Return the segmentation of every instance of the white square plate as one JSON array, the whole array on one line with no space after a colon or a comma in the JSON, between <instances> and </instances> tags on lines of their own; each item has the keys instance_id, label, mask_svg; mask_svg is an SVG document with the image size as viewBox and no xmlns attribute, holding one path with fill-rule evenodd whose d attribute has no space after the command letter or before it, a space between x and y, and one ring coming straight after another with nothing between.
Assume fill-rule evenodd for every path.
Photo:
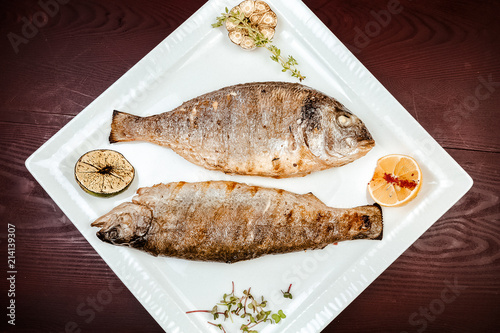
<instances>
[{"instance_id":1,"label":"white square plate","mask_svg":"<svg viewBox=\"0 0 500 333\"><path fill-rule=\"evenodd\" d=\"M205 323L212 318L207 314L185 314L192 309L211 309L225 292L230 292L233 280L238 293L251 286L254 295L265 295L269 300L269 309L282 309L288 317L277 325L261 326L260 332L319 332L459 199L472 187L472 180L456 162L452 159L307 7L299 0L267 0L279 19L274 43L285 55L292 54L299 62L299 70L308 77L303 83L338 99L363 120L376 140L376 147L364 157L348 165L293 179L268 179L260 177L230 176L214 171L208 171L186 161L170 150L146 143L128 143L109 145L108 138L112 111L116 109L140 115L150 115L170 110L187 100L228 85L254 81L297 81L268 58L270 53L263 48L247 53L230 42L224 28L212 29L211 24L224 9L236 5L238 1L212 0L207 3L40 148L25 162L28 169L83 235L161 326L168 332L221 331ZM130 248L113 246L102 242L95 236L96 228L89 227L92 221L123 201L129 201L137 188L162 182L228 179L252 184L281 188L299 193L312 192L329 206L350 207L371 203L366 187L372 175L378 158L389 153L399 153L413 156L418 160L423 172L423 185L417 198L404 207L384 209L385 230L383 241L361 241L346 242L320 250L271 256L234 264L204 263L168 258L157 258ZM83 153L96 148L110 148L121 152L137 169L137 177L127 191L113 198L96 198L82 191L74 180L73 167ZM280 293L292 283L293 300L284 299Z\"/></svg>"}]
</instances>

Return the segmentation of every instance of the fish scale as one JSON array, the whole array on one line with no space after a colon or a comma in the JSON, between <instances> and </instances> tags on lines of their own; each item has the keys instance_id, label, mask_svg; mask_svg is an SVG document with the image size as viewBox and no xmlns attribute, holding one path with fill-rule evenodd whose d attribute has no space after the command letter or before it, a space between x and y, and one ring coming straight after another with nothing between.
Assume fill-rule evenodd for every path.
<instances>
[{"instance_id":1,"label":"fish scale","mask_svg":"<svg viewBox=\"0 0 500 333\"><path fill-rule=\"evenodd\" d=\"M381 207L377 205L369 205L351 208L329 208L312 194L296 194L285 190L255 186L228 181L208 181L193 183L179 182L140 188L131 202L121 204L92 223L92 226L102 228L96 233L100 239L111 244L130 246L157 256L168 256L191 260L225 262L230 263L257 258L265 255L287 253L305 250L321 249L330 244L341 241L359 239L381 239L383 227Z\"/></svg>"},{"instance_id":2,"label":"fish scale","mask_svg":"<svg viewBox=\"0 0 500 333\"><path fill-rule=\"evenodd\" d=\"M141 117L114 110L109 142L144 141L160 145L171 149L189 161L211 170L218 170L229 174L252 175L278 178L303 176L312 172L345 165L365 155L376 144L363 122L337 100L309 87L297 83L277 82L255 82L226 87L189 100L173 110L147 117Z\"/></svg>"}]
</instances>

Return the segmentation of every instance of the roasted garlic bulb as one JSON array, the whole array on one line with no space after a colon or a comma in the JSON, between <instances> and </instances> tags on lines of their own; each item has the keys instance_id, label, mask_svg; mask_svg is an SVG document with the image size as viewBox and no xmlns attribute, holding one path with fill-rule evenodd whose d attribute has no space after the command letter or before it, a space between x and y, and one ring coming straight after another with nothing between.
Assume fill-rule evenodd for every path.
<instances>
[{"instance_id":1,"label":"roasted garlic bulb","mask_svg":"<svg viewBox=\"0 0 500 333\"><path fill-rule=\"evenodd\" d=\"M266 2L258 0L246 0L231 9L230 13L234 15L246 25L252 29L241 28L238 23L231 19L226 20L225 24L230 40L244 49L249 50L256 48L256 40L259 36L253 36L251 29L259 31L265 39L266 38L270 40L273 38L275 32L275 28L277 24L277 17Z\"/></svg>"}]
</instances>

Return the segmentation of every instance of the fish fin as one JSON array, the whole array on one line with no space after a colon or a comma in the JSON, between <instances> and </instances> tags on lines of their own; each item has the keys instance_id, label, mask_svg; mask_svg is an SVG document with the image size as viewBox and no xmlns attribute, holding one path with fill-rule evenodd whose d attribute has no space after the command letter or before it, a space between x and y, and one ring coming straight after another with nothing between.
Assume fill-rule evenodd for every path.
<instances>
[{"instance_id":1,"label":"fish fin","mask_svg":"<svg viewBox=\"0 0 500 333\"><path fill-rule=\"evenodd\" d=\"M130 124L136 121L142 117L133 115L120 111L114 110L113 113L111 125L111 130L109 138L109 142L112 143L128 141L134 141L136 136L134 132L130 130Z\"/></svg>"},{"instance_id":2,"label":"fish fin","mask_svg":"<svg viewBox=\"0 0 500 333\"><path fill-rule=\"evenodd\" d=\"M324 203L319 199L311 192L309 192L303 195L303 196L307 198L309 198L309 200L314 201L319 204L322 205L324 205Z\"/></svg>"},{"instance_id":3,"label":"fish fin","mask_svg":"<svg viewBox=\"0 0 500 333\"><path fill-rule=\"evenodd\" d=\"M100 220L102 219L98 219L90 224L92 225L90 226L95 227L103 227L105 225L105 221Z\"/></svg>"}]
</instances>

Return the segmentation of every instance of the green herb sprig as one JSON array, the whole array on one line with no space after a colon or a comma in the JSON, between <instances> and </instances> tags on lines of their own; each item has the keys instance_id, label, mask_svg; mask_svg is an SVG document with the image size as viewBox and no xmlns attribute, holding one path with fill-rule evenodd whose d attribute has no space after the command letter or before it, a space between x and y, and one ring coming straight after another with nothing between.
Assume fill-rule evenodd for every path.
<instances>
[{"instance_id":1,"label":"green herb sprig","mask_svg":"<svg viewBox=\"0 0 500 333\"><path fill-rule=\"evenodd\" d=\"M281 291L283 295L284 298L287 298L292 299L293 297L291 293L290 292L292 284L290 284L287 291L285 292Z\"/></svg>"},{"instance_id":2,"label":"green herb sprig","mask_svg":"<svg viewBox=\"0 0 500 333\"><path fill-rule=\"evenodd\" d=\"M297 68L298 64L297 60L290 55L286 58L281 55L281 50L272 44L271 40L267 38L257 29L251 25L249 19L242 13L238 11L229 11L226 6L225 12L216 18L216 22L211 25L215 28L223 26L228 19L237 26L236 27L247 31L248 35L254 42L257 47L263 47L269 50L272 54L271 59L279 64L283 67L282 72L290 71L292 77L295 77L302 81L306 78L300 72Z\"/></svg>"},{"instance_id":3,"label":"green herb sprig","mask_svg":"<svg viewBox=\"0 0 500 333\"><path fill-rule=\"evenodd\" d=\"M287 317L281 309L274 313L270 310L266 309L267 303L263 296L259 298L254 297L251 292L251 288L244 290L242 296L236 296L234 290L234 282L232 282L232 291L228 294L225 293L220 301L210 310L199 310L187 311L186 314L203 312L211 314L214 321L223 316L224 321L228 319L234 323L233 317L237 317L247 320L240 327L240 332L253 333L259 333L252 328L262 323L278 324L283 319ZM221 323L215 323L207 320L207 323L218 328L225 333L227 333ZM286 293L291 296L283 296L286 298L292 298L290 293L291 283Z\"/></svg>"}]
</instances>

